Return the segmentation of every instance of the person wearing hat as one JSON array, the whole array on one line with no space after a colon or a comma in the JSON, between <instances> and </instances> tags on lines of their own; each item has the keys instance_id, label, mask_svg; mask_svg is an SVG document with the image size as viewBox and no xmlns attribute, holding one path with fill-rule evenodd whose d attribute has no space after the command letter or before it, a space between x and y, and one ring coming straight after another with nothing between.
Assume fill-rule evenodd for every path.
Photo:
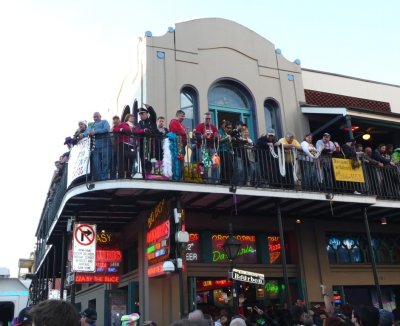
<instances>
[{"instance_id":1,"label":"person wearing hat","mask_svg":"<svg viewBox=\"0 0 400 326\"><path fill-rule=\"evenodd\" d=\"M155 133L157 129L156 121L157 117L157 115L153 107L147 104L144 104L144 109L143 107L139 109L139 118L140 116L139 127L140 129L144 130L145 133Z\"/></svg>"},{"instance_id":2,"label":"person wearing hat","mask_svg":"<svg viewBox=\"0 0 400 326\"><path fill-rule=\"evenodd\" d=\"M64 145L67 145L68 149L71 149L73 145L73 141L72 137L69 136L65 138Z\"/></svg>"},{"instance_id":3,"label":"person wearing hat","mask_svg":"<svg viewBox=\"0 0 400 326\"><path fill-rule=\"evenodd\" d=\"M266 132L259 137L256 142L257 154L257 160L258 160L261 179L259 183L264 186L268 186L272 184L278 184L279 180L277 179L278 171L278 156L276 148L274 145L277 141L275 135L275 129L269 127Z\"/></svg>"},{"instance_id":4,"label":"person wearing hat","mask_svg":"<svg viewBox=\"0 0 400 326\"><path fill-rule=\"evenodd\" d=\"M121 318L121 322L122 322L121 326L135 326L137 325L137 321L140 319L140 315L137 313L132 313L128 315L123 315Z\"/></svg>"},{"instance_id":5,"label":"person wearing hat","mask_svg":"<svg viewBox=\"0 0 400 326\"><path fill-rule=\"evenodd\" d=\"M72 138L73 138L73 145L76 145L79 141L80 140L84 137L83 133L84 133L88 126L87 121L85 120L80 120L78 123L78 128L75 132Z\"/></svg>"},{"instance_id":6,"label":"person wearing hat","mask_svg":"<svg viewBox=\"0 0 400 326\"><path fill-rule=\"evenodd\" d=\"M29 313L31 307L25 307L20 311L18 316L15 321L13 325L16 326L31 326L32 324L32 318Z\"/></svg>"},{"instance_id":7,"label":"person wearing hat","mask_svg":"<svg viewBox=\"0 0 400 326\"><path fill-rule=\"evenodd\" d=\"M316 146L317 150L321 151L321 154L332 154L335 150L335 146L333 142L331 140L331 136L329 133L325 132L322 137L323 138L319 139L316 143Z\"/></svg>"},{"instance_id":8,"label":"person wearing hat","mask_svg":"<svg viewBox=\"0 0 400 326\"><path fill-rule=\"evenodd\" d=\"M145 134L144 138L140 139L140 144L139 148L140 152L140 159L142 170L142 174L144 179L146 177L146 173L151 173L153 167L151 161L155 157L150 157L154 151L155 144L154 142L154 138L150 138L145 135L147 134L151 134L155 135L157 132L157 127L156 123L157 115L155 111L152 106L145 104L143 105L146 106L139 109L139 116L140 120L138 124L139 127Z\"/></svg>"},{"instance_id":9,"label":"person wearing hat","mask_svg":"<svg viewBox=\"0 0 400 326\"><path fill-rule=\"evenodd\" d=\"M97 313L94 309L88 308L81 313L82 318L81 316L80 325L83 326L94 326L96 325L97 317Z\"/></svg>"}]
</instances>

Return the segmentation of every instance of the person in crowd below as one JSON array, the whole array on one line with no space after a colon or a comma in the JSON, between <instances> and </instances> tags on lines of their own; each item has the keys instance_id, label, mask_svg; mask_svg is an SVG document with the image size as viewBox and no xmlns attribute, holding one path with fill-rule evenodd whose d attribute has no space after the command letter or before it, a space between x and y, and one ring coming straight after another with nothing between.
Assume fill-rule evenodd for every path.
<instances>
[{"instance_id":1,"label":"person in crowd below","mask_svg":"<svg viewBox=\"0 0 400 326\"><path fill-rule=\"evenodd\" d=\"M379 322L379 326L392 326L394 321L393 314L387 310L383 309L379 309L379 316L380 314Z\"/></svg>"},{"instance_id":2,"label":"person in crowd below","mask_svg":"<svg viewBox=\"0 0 400 326\"><path fill-rule=\"evenodd\" d=\"M96 325L97 317L97 313L94 309L88 308L81 313L80 325L83 326L94 326Z\"/></svg>"},{"instance_id":3,"label":"person in crowd below","mask_svg":"<svg viewBox=\"0 0 400 326\"><path fill-rule=\"evenodd\" d=\"M32 318L32 326L80 326L80 316L74 305L67 301L61 300L47 300L41 302L37 305L33 306L32 307L29 313Z\"/></svg>"},{"instance_id":4,"label":"person in crowd below","mask_svg":"<svg viewBox=\"0 0 400 326\"><path fill-rule=\"evenodd\" d=\"M380 316L379 311L377 308L369 306L360 306L353 311L352 320L353 324L357 326L378 326L379 324Z\"/></svg>"},{"instance_id":5,"label":"person in crowd below","mask_svg":"<svg viewBox=\"0 0 400 326\"><path fill-rule=\"evenodd\" d=\"M211 183L217 183L219 179L219 167L217 164L213 164L212 160L212 156L217 153L217 148L219 143L219 139L220 135L218 133L217 127L211 123L211 113L207 111L204 115L204 121L196 126L197 154L198 163L199 162L203 163L205 169L205 173L204 177ZM208 172L211 171L211 180L209 177Z\"/></svg>"},{"instance_id":6,"label":"person in crowd below","mask_svg":"<svg viewBox=\"0 0 400 326\"><path fill-rule=\"evenodd\" d=\"M153 321L145 321L144 323L143 321L143 326L157 326L157 324Z\"/></svg>"},{"instance_id":7,"label":"person in crowd below","mask_svg":"<svg viewBox=\"0 0 400 326\"><path fill-rule=\"evenodd\" d=\"M275 185L279 185L279 179L278 175L279 171L278 166L278 155L276 151L276 147L274 145L277 141L275 134L275 129L269 128L265 134L261 135L257 140L256 144L257 152L257 156L256 158L259 165L261 177L261 183L264 183L265 186Z\"/></svg>"},{"instance_id":8,"label":"person in crowd below","mask_svg":"<svg viewBox=\"0 0 400 326\"><path fill-rule=\"evenodd\" d=\"M94 179L99 181L107 179L110 167L111 158L112 150L111 142L109 133L110 131L110 126L107 120L102 120L100 112L95 112L93 115L94 123L85 130L83 134L86 138L88 136L92 138L92 147L94 147L92 154L92 161L93 165Z\"/></svg>"},{"instance_id":9,"label":"person in crowd below","mask_svg":"<svg viewBox=\"0 0 400 326\"><path fill-rule=\"evenodd\" d=\"M337 316L331 316L327 318L326 318L324 322L324 326L345 326L347 325L345 321L341 318Z\"/></svg>"},{"instance_id":10,"label":"person in crowd below","mask_svg":"<svg viewBox=\"0 0 400 326\"><path fill-rule=\"evenodd\" d=\"M32 324L32 318L30 314L30 311L31 307L25 307L19 312L18 316L12 325L17 326L31 326Z\"/></svg>"},{"instance_id":11,"label":"person in crowd below","mask_svg":"<svg viewBox=\"0 0 400 326\"><path fill-rule=\"evenodd\" d=\"M302 189L308 191L317 190L318 186L318 178L317 173L320 171L318 166L320 153L317 149L312 142L312 134L309 132L301 143L301 147L304 155L299 156L302 180Z\"/></svg>"},{"instance_id":12,"label":"person in crowd below","mask_svg":"<svg viewBox=\"0 0 400 326\"><path fill-rule=\"evenodd\" d=\"M130 142L130 138L131 130L129 125L125 122L120 122L114 126L112 131L115 142L116 152L117 156L116 160L117 174L118 179L126 178L130 178L132 174L133 162L136 152Z\"/></svg>"},{"instance_id":13,"label":"person in crowd below","mask_svg":"<svg viewBox=\"0 0 400 326\"><path fill-rule=\"evenodd\" d=\"M274 145L277 146L282 146L284 150L284 154L280 154L281 157L279 167L282 179L283 186L293 187L297 178L297 150L301 150L301 145L295 138L293 132L287 132L285 136L277 141ZM282 155L284 155L284 159L282 159Z\"/></svg>"},{"instance_id":14,"label":"person in crowd below","mask_svg":"<svg viewBox=\"0 0 400 326\"><path fill-rule=\"evenodd\" d=\"M87 128L88 127L87 122L86 120L80 120L78 123L78 128L75 132L72 138L73 138L73 145L76 145L84 136L83 134Z\"/></svg>"},{"instance_id":15,"label":"person in crowd below","mask_svg":"<svg viewBox=\"0 0 400 326\"><path fill-rule=\"evenodd\" d=\"M140 315L136 313L134 313L127 315L123 315L121 318L121 322L122 322L121 326L136 326L138 322L139 318L140 320Z\"/></svg>"},{"instance_id":16,"label":"person in crowd below","mask_svg":"<svg viewBox=\"0 0 400 326\"><path fill-rule=\"evenodd\" d=\"M190 320L202 320L204 319L204 315L202 311L203 310L197 309L189 313L188 318Z\"/></svg>"},{"instance_id":17,"label":"person in crowd below","mask_svg":"<svg viewBox=\"0 0 400 326\"><path fill-rule=\"evenodd\" d=\"M229 315L226 309L221 309L217 318L219 318L214 322L215 326L228 326L229 324Z\"/></svg>"},{"instance_id":18,"label":"person in crowd below","mask_svg":"<svg viewBox=\"0 0 400 326\"><path fill-rule=\"evenodd\" d=\"M232 132L232 122L224 120L218 132L220 136L220 144L218 153L220 157L220 177L222 183L229 183L232 177L233 171L233 151L231 134Z\"/></svg>"},{"instance_id":19,"label":"person in crowd below","mask_svg":"<svg viewBox=\"0 0 400 326\"><path fill-rule=\"evenodd\" d=\"M169 127L170 133L176 135L175 146L173 145L174 150L171 154L173 175L173 181L179 181L182 179L184 171L184 160L186 153L186 148L188 140L186 129L183 123L185 116L185 112L182 110L177 110L175 118L170 120Z\"/></svg>"},{"instance_id":20,"label":"person in crowd below","mask_svg":"<svg viewBox=\"0 0 400 326\"><path fill-rule=\"evenodd\" d=\"M229 325L232 326L246 326L246 322L243 318L237 317L232 319Z\"/></svg>"},{"instance_id":21,"label":"person in crowd below","mask_svg":"<svg viewBox=\"0 0 400 326\"><path fill-rule=\"evenodd\" d=\"M243 140L245 141L244 146L245 149L244 164L246 172L246 186L249 186L256 185L256 171L259 171L256 168L255 150L255 146L252 140L249 135L249 132L247 128L243 128Z\"/></svg>"}]
</instances>

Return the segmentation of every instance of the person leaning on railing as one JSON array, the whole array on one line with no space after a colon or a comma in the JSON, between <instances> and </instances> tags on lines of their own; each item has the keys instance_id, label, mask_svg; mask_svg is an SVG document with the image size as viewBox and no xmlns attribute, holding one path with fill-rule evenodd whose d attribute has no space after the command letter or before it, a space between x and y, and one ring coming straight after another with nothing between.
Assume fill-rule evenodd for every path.
<instances>
[{"instance_id":1,"label":"person leaning on railing","mask_svg":"<svg viewBox=\"0 0 400 326\"><path fill-rule=\"evenodd\" d=\"M98 181L107 179L109 175L110 164L111 160L111 142L109 133L110 129L110 126L107 120L102 120L100 112L95 112L93 115L94 123L92 124L84 131L83 136L86 137L92 137L92 142L94 141L93 147L92 156L94 179Z\"/></svg>"}]
</instances>

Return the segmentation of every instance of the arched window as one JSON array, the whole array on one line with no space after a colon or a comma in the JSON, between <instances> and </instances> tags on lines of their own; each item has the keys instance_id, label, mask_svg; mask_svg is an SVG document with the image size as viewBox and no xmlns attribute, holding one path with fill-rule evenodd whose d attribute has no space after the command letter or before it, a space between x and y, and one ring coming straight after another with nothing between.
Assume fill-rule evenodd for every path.
<instances>
[{"instance_id":1,"label":"arched window","mask_svg":"<svg viewBox=\"0 0 400 326\"><path fill-rule=\"evenodd\" d=\"M274 129L275 131L276 137L278 138L282 137L281 120L279 108L278 104L273 100L269 99L264 102L264 114L265 126L266 130L265 131L269 129Z\"/></svg>"},{"instance_id":2,"label":"arched window","mask_svg":"<svg viewBox=\"0 0 400 326\"><path fill-rule=\"evenodd\" d=\"M198 98L197 91L193 87L189 86L185 86L181 91L180 100L181 100L180 107L185 113L185 117L184 122L185 127L190 130L193 130L198 122Z\"/></svg>"},{"instance_id":3,"label":"arched window","mask_svg":"<svg viewBox=\"0 0 400 326\"><path fill-rule=\"evenodd\" d=\"M212 88L209 95L208 100L209 105L223 106L233 108L239 108L241 109L246 108L250 109L249 101L240 89L234 85L228 84L218 84Z\"/></svg>"},{"instance_id":4,"label":"arched window","mask_svg":"<svg viewBox=\"0 0 400 326\"><path fill-rule=\"evenodd\" d=\"M249 128L250 137L254 139L256 132L253 126L253 98L249 90L239 83L231 80L225 80L223 81L219 81L210 87L208 94L208 110L212 113L213 123L219 127L224 120L232 122L235 126L236 122L241 121L245 122Z\"/></svg>"}]
</instances>

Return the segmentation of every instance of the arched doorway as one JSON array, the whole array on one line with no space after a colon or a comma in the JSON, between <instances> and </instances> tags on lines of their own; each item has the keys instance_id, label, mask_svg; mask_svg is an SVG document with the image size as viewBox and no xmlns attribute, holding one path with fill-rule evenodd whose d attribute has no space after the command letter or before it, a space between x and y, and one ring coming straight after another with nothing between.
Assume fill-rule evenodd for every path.
<instances>
[{"instance_id":1,"label":"arched doorway","mask_svg":"<svg viewBox=\"0 0 400 326\"><path fill-rule=\"evenodd\" d=\"M213 123L219 127L220 127L223 121L226 120L230 121L235 125L237 121L242 121L247 124L251 138L255 138L255 132L253 124L253 103L252 98L248 90L236 82L230 81L220 81L211 86L208 96L208 107L213 116Z\"/></svg>"}]
</instances>

